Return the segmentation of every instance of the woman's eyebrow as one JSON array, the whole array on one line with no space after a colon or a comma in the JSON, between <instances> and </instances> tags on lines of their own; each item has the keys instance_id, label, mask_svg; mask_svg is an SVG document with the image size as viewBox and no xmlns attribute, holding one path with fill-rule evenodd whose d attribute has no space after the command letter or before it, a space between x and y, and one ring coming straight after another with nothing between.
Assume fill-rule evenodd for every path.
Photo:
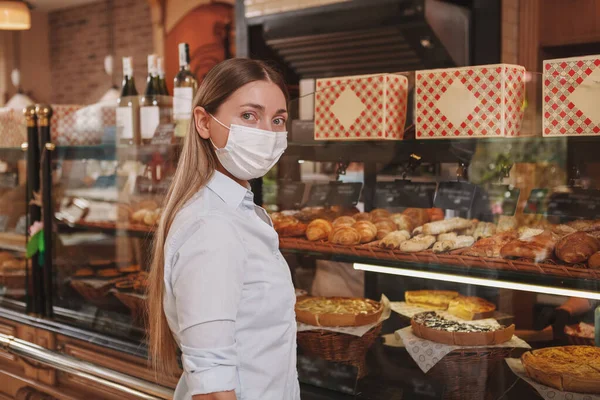
<instances>
[{"instance_id":1,"label":"woman's eyebrow","mask_svg":"<svg viewBox=\"0 0 600 400\"><path fill-rule=\"evenodd\" d=\"M240 106L241 108L246 107L248 107L253 108L262 112L265 112L265 108L263 105L252 103L247 103ZM280 114L287 113L289 112L285 109L278 109L275 114Z\"/></svg>"}]
</instances>

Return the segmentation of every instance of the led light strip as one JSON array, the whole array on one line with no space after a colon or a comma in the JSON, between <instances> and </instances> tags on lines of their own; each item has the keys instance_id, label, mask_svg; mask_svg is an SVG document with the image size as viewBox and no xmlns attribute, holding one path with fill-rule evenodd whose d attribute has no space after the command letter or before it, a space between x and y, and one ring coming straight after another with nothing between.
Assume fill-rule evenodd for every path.
<instances>
[{"instance_id":1,"label":"led light strip","mask_svg":"<svg viewBox=\"0 0 600 400\"><path fill-rule=\"evenodd\" d=\"M596 300L600 300L600 293L588 291L557 288L513 282L501 281L490 279L472 277L414 270L355 263L353 269L402 276L467 284L473 285L515 290L571 297L577 297Z\"/></svg>"}]
</instances>

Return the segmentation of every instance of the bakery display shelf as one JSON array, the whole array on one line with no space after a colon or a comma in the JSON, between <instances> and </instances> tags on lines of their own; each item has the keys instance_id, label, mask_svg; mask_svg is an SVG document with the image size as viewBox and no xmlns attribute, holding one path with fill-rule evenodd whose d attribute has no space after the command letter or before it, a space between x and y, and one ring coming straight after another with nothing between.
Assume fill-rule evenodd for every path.
<instances>
[{"instance_id":1,"label":"bakery display shelf","mask_svg":"<svg viewBox=\"0 0 600 400\"><path fill-rule=\"evenodd\" d=\"M98 231L110 235L123 234L128 236L147 237L154 232L154 228L150 226L140 224L122 223L117 223L109 221L93 221L95 222L81 220L74 223L70 223L59 221L59 226L63 232L72 231Z\"/></svg>"},{"instance_id":2,"label":"bakery display shelf","mask_svg":"<svg viewBox=\"0 0 600 400\"><path fill-rule=\"evenodd\" d=\"M565 288L576 290L600 291L600 271L587 268L557 264L551 261L546 261L537 263L527 260L518 260L464 256L459 251L442 254L436 254L431 251L426 251L414 253L404 253L397 250L384 249L373 245L345 246L335 245L325 242L312 242L304 239L292 238L280 238L280 247L281 251L309 254L323 258L330 258L351 263L362 263L416 270L496 280L500 279L520 283L533 283L550 287Z\"/></svg>"},{"instance_id":3,"label":"bakery display shelf","mask_svg":"<svg viewBox=\"0 0 600 400\"><path fill-rule=\"evenodd\" d=\"M5 250L23 253L25 253L26 249L26 244L27 240L25 235L20 234L12 232L0 232L0 250Z\"/></svg>"}]
</instances>

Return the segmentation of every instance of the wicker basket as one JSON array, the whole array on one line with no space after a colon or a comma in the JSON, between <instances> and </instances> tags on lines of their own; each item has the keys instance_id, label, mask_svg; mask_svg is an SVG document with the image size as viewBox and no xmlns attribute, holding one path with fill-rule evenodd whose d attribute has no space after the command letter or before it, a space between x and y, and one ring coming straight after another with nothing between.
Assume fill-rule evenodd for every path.
<instances>
[{"instance_id":1,"label":"wicker basket","mask_svg":"<svg viewBox=\"0 0 600 400\"><path fill-rule=\"evenodd\" d=\"M133 319L137 321L141 321L144 315L145 309L145 299L137 295L131 293L121 292L116 289L113 293L117 299L123 303L126 307L130 309Z\"/></svg>"},{"instance_id":2,"label":"wicker basket","mask_svg":"<svg viewBox=\"0 0 600 400\"><path fill-rule=\"evenodd\" d=\"M578 345L591 346L595 346L595 339L591 338L587 338L579 336L568 334L566 334L567 340L570 345Z\"/></svg>"},{"instance_id":3,"label":"wicker basket","mask_svg":"<svg viewBox=\"0 0 600 400\"><path fill-rule=\"evenodd\" d=\"M503 360L510 356L512 348L473 348L469 349L456 350L448 354L441 360L430 370L428 371L427 376L432 378L444 386L444 399L453 400L477 400L485 398L488 378L498 369L502 367Z\"/></svg>"},{"instance_id":4,"label":"wicker basket","mask_svg":"<svg viewBox=\"0 0 600 400\"><path fill-rule=\"evenodd\" d=\"M361 337L323 330L297 332L297 341L300 348L308 354L319 357L328 361L336 362L354 366L358 368L358 377L361 378L367 375L366 360L366 356L369 349L375 341L381 331L382 325L380 324L373 328Z\"/></svg>"}]
</instances>

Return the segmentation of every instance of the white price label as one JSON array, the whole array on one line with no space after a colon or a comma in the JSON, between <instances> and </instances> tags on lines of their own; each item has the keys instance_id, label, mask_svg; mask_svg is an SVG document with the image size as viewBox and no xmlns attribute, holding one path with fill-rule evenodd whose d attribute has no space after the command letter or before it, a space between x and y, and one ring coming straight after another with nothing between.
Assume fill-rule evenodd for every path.
<instances>
[{"instance_id":1,"label":"white price label","mask_svg":"<svg viewBox=\"0 0 600 400\"><path fill-rule=\"evenodd\" d=\"M118 107L116 110L116 117L117 137L127 139L133 139L133 109L129 107Z\"/></svg>"},{"instance_id":2,"label":"white price label","mask_svg":"<svg viewBox=\"0 0 600 400\"><path fill-rule=\"evenodd\" d=\"M157 127L158 127L160 120L160 110L158 106L151 106L147 107L140 107L140 125L141 135L142 139L150 139L153 137Z\"/></svg>"},{"instance_id":3,"label":"white price label","mask_svg":"<svg viewBox=\"0 0 600 400\"><path fill-rule=\"evenodd\" d=\"M181 88L174 88L173 109L173 115L175 120L187 120L191 119L192 108L193 94L193 88L189 87L183 87Z\"/></svg>"}]
</instances>

